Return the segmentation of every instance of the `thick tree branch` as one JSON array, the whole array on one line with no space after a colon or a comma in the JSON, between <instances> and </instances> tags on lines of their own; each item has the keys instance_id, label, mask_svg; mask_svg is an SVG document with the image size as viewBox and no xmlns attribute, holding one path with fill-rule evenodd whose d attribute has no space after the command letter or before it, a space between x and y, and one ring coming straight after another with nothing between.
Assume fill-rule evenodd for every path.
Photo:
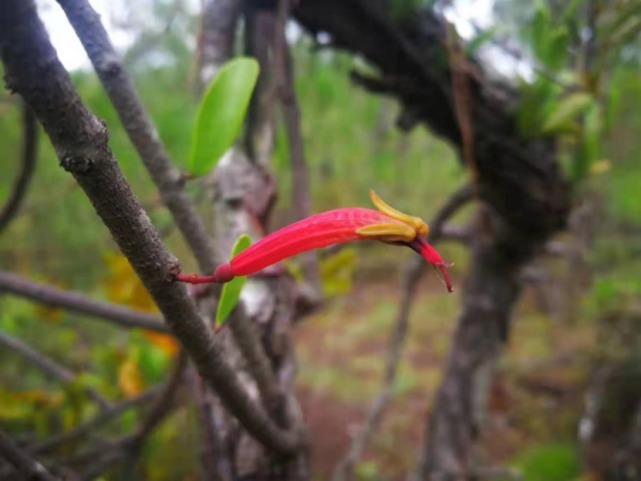
<instances>
[{"instance_id":1,"label":"thick tree branch","mask_svg":"<svg viewBox=\"0 0 641 481\"><path fill-rule=\"evenodd\" d=\"M32 481L56 481L57 479L40 463L32 459L26 454L4 433L0 430L0 458L6 459L17 471L21 475L21 479Z\"/></svg>"},{"instance_id":2,"label":"thick tree branch","mask_svg":"<svg viewBox=\"0 0 641 481\"><path fill-rule=\"evenodd\" d=\"M20 161L20 167L8 199L5 202L0 211L0 232L4 230L17 214L35 169L37 157L37 143L38 139L37 130L37 122L35 116L29 107L23 102L21 103L22 115L22 124L23 134Z\"/></svg>"},{"instance_id":3,"label":"thick tree branch","mask_svg":"<svg viewBox=\"0 0 641 481\"><path fill-rule=\"evenodd\" d=\"M11 0L0 3L0 49L5 67L7 85L14 91L20 92L31 106L51 139L62 167L73 175L91 201L97 213L155 301L170 327L187 351L203 377L218 394L229 411L236 416L247 431L271 450L284 454L294 453L299 445L299 434L280 430L247 395L234 372L227 363L209 328L200 316L184 285L172 282L177 266L176 260L166 249L153 226L131 191L108 146L105 125L86 109L75 91L67 73L61 65L37 15L32 1Z\"/></svg>"},{"instance_id":4,"label":"thick tree branch","mask_svg":"<svg viewBox=\"0 0 641 481\"><path fill-rule=\"evenodd\" d=\"M0 293L10 293L50 307L62 308L67 310L99 319L108 320L118 326L128 328L138 328L165 333L170 331L160 317L142 313L117 305L93 300L75 292L66 291L50 286L33 282L16 274L0 271Z\"/></svg>"},{"instance_id":5,"label":"thick tree branch","mask_svg":"<svg viewBox=\"0 0 641 481\"><path fill-rule=\"evenodd\" d=\"M72 371L46 356L20 340L0 331L0 345L12 350L31 363L44 373L56 379L64 384L72 384L76 378L76 374ZM107 400L92 388L86 387L84 391L88 397L97 403L104 409L108 406Z\"/></svg>"},{"instance_id":6,"label":"thick tree branch","mask_svg":"<svg viewBox=\"0 0 641 481\"><path fill-rule=\"evenodd\" d=\"M213 272L216 263L213 245L202 221L185 191L181 174L173 165L151 120L136 92L133 84L112 45L98 15L86 0L58 0L84 47L131 141L159 190L163 200L172 214L181 232L197 259L202 272Z\"/></svg>"}]
</instances>

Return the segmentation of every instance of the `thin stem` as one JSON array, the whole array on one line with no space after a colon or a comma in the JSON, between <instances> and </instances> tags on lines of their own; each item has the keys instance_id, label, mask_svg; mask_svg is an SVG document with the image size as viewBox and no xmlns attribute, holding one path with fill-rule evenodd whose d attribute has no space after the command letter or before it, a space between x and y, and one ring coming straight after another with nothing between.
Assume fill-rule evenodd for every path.
<instances>
[{"instance_id":1,"label":"thin stem","mask_svg":"<svg viewBox=\"0 0 641 481\"><path fill-rule=\"evenodd\" d=\"M4 332L0 331L0 345L12 350L46 374L67 385L71 384L76 380L77 376L74 372L56 362L20 340ZM109 404L105 398L93 389L85 386L84 391L88 397L100 405L102 409L107 408Z\"/></svg>"},{"instance_id":2,"label":"thin stem","mask_svg":"<svg viewBox=\"0 0 641 481\"><path fill-rule=\"evenodd\" d=\"M94 418L67 431L58 434L36 445L30 447L28 451L33 454L46 454L96 431L101 426L107 423L124 412L139 405L147 403L155 397L159 395L160 387L156 386L136 396L113 405L97 414Z\"/></svg>"},{"instance_id":3,"label":"thin stem","mask_svg":"<svg viewBox=\"0 0 641 481\"><path fill-rule=\"evenodd\" d=\"M385 412L393 396L393 388L404 347L405 340L409 324L409 317L417 286L425 270L426 264L421 258L415 257L408 264L403 278L398 313L391 332L387 350L385 368L383 380L380 390L371 403L365 420L361 429L352 441L346 456L339 462L333 474L332 481L346 481L351 478L354 466L362 456L369 441L382 422ZM436 214L431 224L431 229L427 239L432 244L442 238L445 222L473 199L473 191L469 185L465 185L451 195Z\"/></svg>"},{"instance_id":4,"label":"thin stem","mask_svg":"<svg viewBox=\"0 0 641 481\"><path fill-rule=\"evenodd\" d=\"M4 230L15 217L25 196L36 165L38 137L37 132L37 122L35 116L26 103L21 102L23 131L22 149L20 159L20 168L13 185L12 190L8 198L0 210L0 232Z\"/></svg>"}]
</instances>

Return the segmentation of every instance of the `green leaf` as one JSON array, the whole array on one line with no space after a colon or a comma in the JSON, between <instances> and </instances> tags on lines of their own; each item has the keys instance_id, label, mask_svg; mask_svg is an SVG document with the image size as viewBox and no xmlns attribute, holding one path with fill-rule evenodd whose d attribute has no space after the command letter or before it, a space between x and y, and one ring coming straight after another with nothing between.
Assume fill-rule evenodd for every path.
<instances>
[{"instance_id":1,"label":"green leaf","mask_svg":"<svg viewBox=\"0 0 641 481\"><path fill-rule=\"evenodd\" d=\"M554 110L547 118L543 124L542 132L547 133L556 133L573 130L574 119L592 105L594 101L590 94L579 92L570 95L561 101Z\"/></svg>"},{"instance_id":2,"label":"green leaf","mask_svg":"<svg viewBox=\"0 0 641 481\"><path fill-rule=\"evenodd\" d=\"M540 60L550 69L557 70L563 66L566 61L568 53L569 35L567 29L564 27L560 27L550 32L547 44L545 55L546 56Z\"/></svg>"},{"instance_id":3,"label":"green leaf","mask_svg":"<svg viewBox=\"0 0 641 481\"><path fill-rule=\"evenodd\" d=\"M544 57L547 50L548 45L547 41L550 28L550 17L551 17L549 9L541 0L537 4L534 17L532 22L531 39L533 52L540 59Z\"/></svg>"},{"instance_id":4,"label":"green leaf","mask_svg":"<svg viewBox=\"0 0 641 481\"><path fill-rule=\"evenodd\" d=\"M216 328L219 328L223 324L238 302L239 300L242 288L246 280L246 276L234 277L230 282L224 283L217 309L215 321ZM231 256L232 258L250 246L251 241L248 235L242 234L236 241L233 247Z\"/></svg>"},{"instance_id":5,"label":"green leaf","mask_svg":"<svg viewBox=\"0 0 641 481\"><path fill-rule=\"evenodd\" d=\"M226 63L220 70L207 89L198 108L195 125L192 136L192 142L188 168L191 174L199 177L211 170L220 158L233 144L241 129L243 120L258 76L259 68L256 60L248 57L241 57Z\"/></svg>"}]
</instances>

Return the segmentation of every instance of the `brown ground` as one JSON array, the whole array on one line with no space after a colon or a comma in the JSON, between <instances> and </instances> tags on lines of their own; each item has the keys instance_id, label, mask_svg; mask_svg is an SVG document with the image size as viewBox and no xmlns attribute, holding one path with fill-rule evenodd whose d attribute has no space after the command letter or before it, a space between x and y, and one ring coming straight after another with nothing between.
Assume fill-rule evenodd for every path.
<instances>
[{"instance_id":1,"label":"brown ground","mask_svg":"<svg viewBox=\"0 0 641 481\"><path fill-rule=\"evenodd\" d=\"M299 361L299 395L311 434L313 468L318 481L327 479L349 443L350 437L358 428L373 397L380 386L388 333L396 313L398 293L397 284L373 283L355 288L351 295L333 301L324 311L304 321L295 332ZM483 436L484 453L490 464L504 463L530 444L574 435L576 423L582 409L582 396L585 383L585 368L575 362L560 364L554 361L567 335L548 319L535 311L526 298L517 311L518 320L489 401L491 416ZM438 281L430 276L423 282L412 312L410 330L396 386L397 393L390 406L382 426L373 439L360 466L358 479L401 479L415 464L423 434L425 418L439 383L441 370L448 348L458 306L458 297L445 295ZM572 350L586 348L592 340L590 331L583 332L574 326L570 346Z\"/></svg>"}]
</instances>

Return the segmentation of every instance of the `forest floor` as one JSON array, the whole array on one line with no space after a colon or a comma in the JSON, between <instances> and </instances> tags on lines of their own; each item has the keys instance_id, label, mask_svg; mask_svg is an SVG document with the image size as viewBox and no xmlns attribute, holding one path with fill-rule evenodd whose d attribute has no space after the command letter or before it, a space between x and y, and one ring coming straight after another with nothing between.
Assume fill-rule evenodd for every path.
<instances>
[{"instance_id":1,"label":"forest floor","mask_svg":"<svg viewBox=\"0 0 641 481\"><path fill-rule=\"evenodd\" d=\"M525 452L552 445L551 462L574 447L578 422L584 408L584 397L589 377L589 352L594 343L594 331L590 324L569 326L553 321L538 309L531 293L526 292L515 312L515 323L490 394L489 413L480 455L489 465L520 466ZM299 367L298 382L300 399L311 434L313 466L317 480L328 479L337 462L346 451L352 435L357 432L371 401L380 388L389 334L398 308L398 284L370 282L360 283L349 295L335 300L323 311L303 321L295 330ZM403 479L397 473L408 473L415 465L425 426L425 420L440 381L459 307L457 295L444 295L437 277L428 275L422 281L410 318L410 327L395 387L395 395L388 409L382 427L377 431L356 471L360 480ZM570 465L579 457L570 453Z\"/></svg>"}]
</instances>

